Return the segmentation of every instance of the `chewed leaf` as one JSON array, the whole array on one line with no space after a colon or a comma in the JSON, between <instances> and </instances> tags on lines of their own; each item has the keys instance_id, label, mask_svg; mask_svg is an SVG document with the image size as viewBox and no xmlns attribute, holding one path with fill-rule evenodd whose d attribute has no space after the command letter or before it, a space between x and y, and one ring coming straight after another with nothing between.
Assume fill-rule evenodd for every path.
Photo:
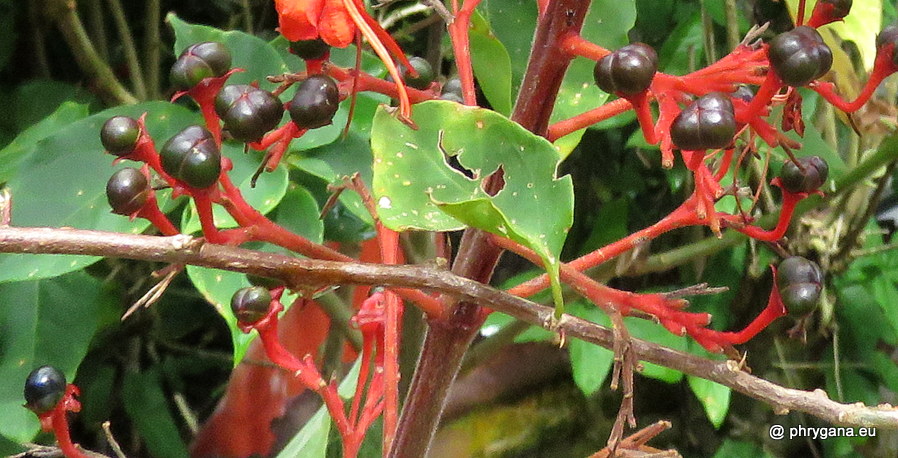
<instances>
[{"instance_id":1,"label":"chewed leaf","mask_svg":"<svg viewBox=\"0 0 898 458\"><path fill-rule=\"evenodd\" d=\"M419 229L437 231L455 230L466 226L475 227L513 240L537 252L551 275L557 300L559 255L573 219L573 189L570 177L556 178L559 155L550 143L495 112L444 101L433 101L415 105L413 120L419 129L414 130L394 118L382 107L375 116L372 133L372 148L374 156L373 191L381 221L393 230ZM493 196L483 190L483 180L494 174L501 175L502 188Z\"/></svg>"}]
</instances>

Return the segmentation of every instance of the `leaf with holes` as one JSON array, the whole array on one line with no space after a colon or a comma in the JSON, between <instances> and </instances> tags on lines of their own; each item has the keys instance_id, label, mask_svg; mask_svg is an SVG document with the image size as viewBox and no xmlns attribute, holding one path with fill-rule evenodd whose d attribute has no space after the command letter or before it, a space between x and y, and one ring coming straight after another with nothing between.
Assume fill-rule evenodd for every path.
<instances>
[{"instance_id":1,"label":"leaf with holes","mask_svg":"<svg viewBox=\"0 0 898 458\"><path fill-rule=\"evenodd\" d=\"M419 229L437 231L453 230L471 226L512 239L538 253L553 280L553 290L557 307L561 304L558 282L559 255L573 219L573 189L570 177L556 178L559 155L550 143L495 112L444 101L432 101L416 105L412 116L419 129L414 130L397 120L383 107L375 115L372 132L372 149L374 156L373 190L379 216L385 225L395 230ZM499 193L491 195L483 190L483 181L500 170L503 184Z\"/></svg>"}]
</instances>

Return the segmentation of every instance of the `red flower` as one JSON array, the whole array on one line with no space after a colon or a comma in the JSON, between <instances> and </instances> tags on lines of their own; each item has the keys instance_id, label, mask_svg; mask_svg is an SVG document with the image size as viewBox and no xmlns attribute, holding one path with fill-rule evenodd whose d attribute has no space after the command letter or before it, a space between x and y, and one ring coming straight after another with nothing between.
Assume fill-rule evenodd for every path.
<instances>
[{"instance_id":1,"label":"red flower","mask_svg":"<svg viewBox=\"0 0 898 458\"><path fill-rule=\"evenodd\" d=\"M328 44L335 47L343 48L350 44L355 37L356 27L342 0L275 0L275 7L279 16L279 29L281 34L290 41L309 40L319 37Z\"/></svg>"}]
</instances>

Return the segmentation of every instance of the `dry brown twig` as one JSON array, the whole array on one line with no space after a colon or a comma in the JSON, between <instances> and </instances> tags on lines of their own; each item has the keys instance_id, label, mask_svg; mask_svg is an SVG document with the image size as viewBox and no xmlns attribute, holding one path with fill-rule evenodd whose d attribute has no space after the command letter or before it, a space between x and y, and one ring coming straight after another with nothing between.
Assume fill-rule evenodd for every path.
<instances>
[{"instance_id":1,"label":"dry brown twig","mask_svg":"<svg viewBox=\"0 0 898 458\"><path fill-rule=\"evenodd\" d=\"M476 302L536 325L551 323L554 309L511 295L478 282L457 276L446 270L425 266L368 264L314 260L204 243L199 239L184 235L164 237L57 228L30 228L0 227L0 253L68 254L123 258L147 261L190 264L281 279L293 286L351 284L395 286L437 291L468 301ZM861 404L843 404L831 400L823 390L806 391L786 388L742 371L738 362L713 360L686 353L632 337L629 344L636 360L650 362L725 385L736 391L772 406L776 413L785 414L792 410L802 411L836 425L898 429L898 409L890 405L868 406ZM566 336L580 339L608 348L614 348L614 333L611 329L565 314L555 324Z\"/></svg>"}]
</instances>

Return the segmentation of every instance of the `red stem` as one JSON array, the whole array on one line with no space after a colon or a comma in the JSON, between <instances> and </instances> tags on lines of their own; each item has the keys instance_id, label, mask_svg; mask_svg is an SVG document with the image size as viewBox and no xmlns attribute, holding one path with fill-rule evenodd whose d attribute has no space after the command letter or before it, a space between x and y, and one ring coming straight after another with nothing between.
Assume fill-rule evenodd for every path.
<instances>
[{"instance_id":1,"label":"red stem","mask_svg":"<svg viewBox=\"0 0 898 458\"><path fill-rule=\"evenodd\" d=\"M856 111L868 101L879 85L885 78L898 71L898 67L891 61L894 45L890 45L888 48L884 47L878 51L876 57L872 73L860 93L855 100L849 103L843 99L834 91L835 85L830 82L817 81L808 86L819 94L830 103L846 113L851 113Z\"/></svg>"},{"instance_id":2,"label":"red stem","mask_svg":"<svg viewBox=\"0 0 898 458\"><path fill-rule=\"evenodd\" d=\"M584 57L591 60L597 61L611 53L611 51L601 46L588 41L582 38L581 34L572 32L565 35L562 39L560 45L561 50L573 57L578 56Z\"/></svg>"},{"instance_id":3,"label":"red stem","mask_svg":"<svg viewBox=\"0 0 898 458\"><path fill-rule=\"evenodd\" d=\"M471 61L469 35L470 19L475 7L479 4L481 0L465 0L460 10L456 8L454 21L448 27L451 38L454 54L456 57L456 64L462 88L462 93L465 104L472 106L477 106L472 63Z\"/></svg>"}]
</instances>

